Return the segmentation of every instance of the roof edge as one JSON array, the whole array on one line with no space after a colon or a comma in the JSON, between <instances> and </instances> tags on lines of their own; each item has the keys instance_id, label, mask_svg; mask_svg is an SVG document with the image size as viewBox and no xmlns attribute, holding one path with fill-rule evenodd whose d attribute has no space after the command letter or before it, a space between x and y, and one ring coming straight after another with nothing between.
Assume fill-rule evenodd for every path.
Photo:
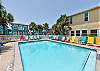
<instances>
[{"instance_id":1,"label":"roof edge","mask_svg":"<svg viewBox=\"0 0 100 71\"><path fill-rule=\"evenodd\" d=\"M100 8L100 6L97 6L92 8L82 11L78 12L68 16L69 17L77 15L85 12L88 11Z\"/></svg>"},{"instance_id":2,"label":"roof edge","mask_svg":"<svg viewBox=\"0 0 100 71\"><path fill-rule=\"evenodd\" d=\"M27 24L17 23L13 22L9 24L20 25L24 25L29 26Z\"/></svg>"}]
</instances>

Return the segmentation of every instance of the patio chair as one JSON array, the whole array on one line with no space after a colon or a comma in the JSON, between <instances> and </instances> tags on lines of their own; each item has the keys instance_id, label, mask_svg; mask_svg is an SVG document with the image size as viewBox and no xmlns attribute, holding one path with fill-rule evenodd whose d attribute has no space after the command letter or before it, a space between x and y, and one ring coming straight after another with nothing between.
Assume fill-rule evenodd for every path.
<instances>
[{"instance_id":1,"label":"patio chair","mask_svg":"<svg viewBox=\"0 0 100 71\"><path fill-rule=\"evenodd\" d=\"M100 37L96 37L96 44L95 42L94 46L99 47L100 47Z\"/></svg>"},{"instance_id":2,"label":"patio chair","mask_svg":"<svg viewBox=\"0 0 100 71\"><path fill-rule=\"evenodd\" d=\"M54 37L51 39L55 40L56 38L56 36L52 36Z\"/></svg>"},{"instance_id":3,"label":"patio chair","mask_svg":"<svg viewBox=\"0 0 100 71\"><path fill-rule=\"evenodd\" d=\"M76 37L74 36L72 36L70 40L70 43L75 43L75 41Z\"/></svg>"},{"instance_id":4,"label":"patio chair","mask_svg":"<svg viewBox=\"0 0 100 71\"><path fill-rule=\"evenodd\" d=\"M53 39L53 35L49 35L49 39Z\"/></svg>"},{"instance_id":5,"label":"patio chair","mask_svg":"<svg viewBox=\"0 0 100 71\"><path fill-rule=\"evenodd\" d=\"M37 40L37 36L33 36L33 39L36 40Z\"/></svg>"},{"instance_id":6,"label":"patio chair","mask_svg":"<svg viewBox=\"0 0 100 71\"><path fill-rule=\"evenodd\" d=\"M61 41L63 41L64 43L65 39L65 35L64 37L63 35Z\"/></svg>"},{"instance_id":7,"label":"patio chair","mask_svg":"<svg viewBox=\"0 0 100 71\"><path fill-rule=\"evenodd\" d=\"M88 37L87 40L87 45L94 45L94 37Z\"/></svg>"},{"instance_id":8,"label":"patio chair","mask_svg":"<svg viewBox=\"0 0 100 71\"><path fill-rule=\"evenodd\" d=\"M75 43L78 44L79 42L79 38L77 36L75 39Z\"/></svg>"},{"instance_id":9,"label":"patio chair","mask_svg":"<svg viewBox=\"0 0 100 71\"><path fill-rule=\"evenodd\" d=\"M42 39L42 36L40 34L39 39Z\"/></svg>"},{"instance_id":10,"label":"patio chair","mask_svg":"<svg viewBox=\"0 0 100 71\"><path fill-rule=\"evenodd\" d=\"M67 36L64 41L65 42L70 42L70 38Z\"/></svg>"},{"instance_id":11,"label":"patio chair","mask_svg":"<svg viewBox=\"0 0 100 71\"><path fill-rule=\"evenodd\" d=\"M87 40L87 37L85 36L81 36L79 39L79 43L82 44L86 44Z\"/></svg>"},{"instance_id":12,"label":"patio chair","mask_svg":"<svg viewBox=\"0 0 100 71\"><path fill-rule=\"evenodd\" d=\"M28 39L33 40L33 36L32 35L28 37L30 38Z\"/></svg>"},{"instance_id":13,"label":"patio chair","mask_svg":"<svg viewBox=\"0 0 100 71\"><path fill-rule=\"evenodd\" d=\"M24 41L25 40L25 36L23 35L20 36L20 41Z\"/></svg>"},{"instance_id":14,"label":"patio chair","mask_svg":"<svg viewBox=\"0 0 100 71\"><path fill-rule=\"evenodd\" d=\"M58 37L58 41L62 41L62 36L60 34Z\"/></svg>"},{"instance_id":15,"label":"patio chair","mask_svg":"<svg viewBox=\"0 0 100 71\"><path fill-rule=\"evenodd\" d=\"M58 36L56 36L55 39L56 40L58 41Z\"/></svg>"},{"instance_id":16,"label":"patio chair","mask_svg":"<svg viewBox=\"0 0 100 71\"><path fill-rule=\"evenodd\" d=\"M39 34L38 36L37 34L37 40L41 39L40 38Z\"/></svg>"},{"instance_id":17,"label":"patio chair","mask_svg":"<svg viewBox=\"0 0 100 71\"><path fill-rule=\"evenodd\" d=\"M51 39L51 36L53 35L49 35L49 39Z\"/></svg>"},{"instance_id":18,"label":"patio chair","mask_svg":"<svg viewBox=\"0 0 100 71\"><path fill-rule=\"evenodd\" d=\"M29 40L29 36L25 36L25 40L28 41Z\"/></svg>"}]
</instances>

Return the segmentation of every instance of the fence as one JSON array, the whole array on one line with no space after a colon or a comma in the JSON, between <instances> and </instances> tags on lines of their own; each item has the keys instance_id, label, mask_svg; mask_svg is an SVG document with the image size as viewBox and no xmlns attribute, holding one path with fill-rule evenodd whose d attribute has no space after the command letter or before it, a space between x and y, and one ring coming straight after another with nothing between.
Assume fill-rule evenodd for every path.
<instances>
[{"instance_id":1,"label":"fence","mask_svg":"<svg viewBox=\"0 0 100 71\"><path fill-rule=\"evenodd\" d=\"M0 35L0 41L12 41L19 40L19 38L20 36L8 35Z\"/></svg>"},{"instance_id":2,"label":"fence","mask_svg":"<svg viewBox=\"0 0 100 71\"><path fill-rule=\"evenodd\" d=\"M0 42L7 41L19 41L20 39L20 35L0 35ZM32 36L33 40L35 36L36 37L40 37L42 39L49 39L50 35L26 35L28 36L24 36L29 38L27 39L30 39L30 36ZM52 35L55 36L60 36L69 37L70 38L72 36L60 35ZM75 37L78 38L80 37Z\"/></svg>"}]
</instances>

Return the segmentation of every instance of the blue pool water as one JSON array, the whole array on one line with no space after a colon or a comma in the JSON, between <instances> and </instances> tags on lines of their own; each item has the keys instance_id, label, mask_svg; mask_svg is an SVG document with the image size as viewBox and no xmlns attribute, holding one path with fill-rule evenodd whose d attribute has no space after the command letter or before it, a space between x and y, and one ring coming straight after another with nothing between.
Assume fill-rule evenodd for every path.
<instances>
[{"instance_id":1,"label":"blue pool water","mask_svg":"<svg viewBox=\"0 0 100 71\"><path fill-rule=\"evenodd\" d=\"M32 42L24 43L19 44L21 58L23 66L23 71L95 71L96 54L96 52L89 49L87 49L79 47L66 44L53 42L54 41L40 41L36 42Z\"/></svg>"}]
</instances>

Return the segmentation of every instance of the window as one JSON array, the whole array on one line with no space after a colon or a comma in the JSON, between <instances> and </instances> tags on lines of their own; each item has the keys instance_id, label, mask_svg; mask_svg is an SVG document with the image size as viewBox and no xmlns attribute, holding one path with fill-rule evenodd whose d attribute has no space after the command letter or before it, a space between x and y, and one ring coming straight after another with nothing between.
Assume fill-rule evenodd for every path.
<instances>
[{"instance_id":1,"label":"window","mask_svg":"<svg viewBox=\"0 0 100 71\"><path fill-rule=\"evenodd\" d=\"M74 31L71 31L71 36L74 36Z\"/></svg>"},{"instance_id":2,"label":"window","mask_svg":"<svg viewBox=\"0 0 100 71\"><path fill-rule=\"evenodd\" d=\"M18 25L13 25L13 27L16 31L18 29Z\"/></svg>"},{"instance_id":3,"label":"window","mask_svg":"<svg viewBox=\"0 0 100 71\"><path fill-rule=\"evenodd\" d=\"M19 25L18 28L18 30L23 30L22 25Z\"/></svg>"},{"instance_id":4,"label":"window","mask_svg":"<svg viewBox=\"0 0 100 71\"><path fill-rule=\"evenodd\" d=\"M89 21L89 12L85 12L84 17L84 21Z\"/></svg>"},{"instance_id":5,"label":"window","mask_svg":"<svg viewBox=\"0 0 100 71\"><path fill-rule=\"evenodd\" d=\"M72 17L70 17L70 24L72 24Z\"/></svg>"},{"instance_id":6,"label":"window","mask_svg":"<svg viewBox=\"0 0 100 71\"><path fill-rule=\"evenodd\" d=\"M96 36L97 36L97 30L96 29L94 30L89 31L91 32L91 35Z\"/></svg>"},{"instance_id":7,"label":"window","mask_svg":"<svg viewBox=\"0 0 100 71\"><path fill-rule=\"evenodd\" d=\"M86 36L87 34L87 30L82 30L82 36Z\"/></svg>"},{"instance_id":8,"label":"window","mask_svg":"<svg viewBox=\"0 0 100 71\"><path fill-rule=\"evenodd\" d=\"M26 30L26 32L28 28L27 27L27 26L23 26L23 30Z\"/></svg>"},{"instance_id":9,"label":"window","mask_svg":"<svg viewBox=\"0 0 100 71\"><path fill-rule=\"evenodd\" d=\"M76 36L80 36L80 30L77 30L76 32Z\"/></svg>"}]
</instances>

